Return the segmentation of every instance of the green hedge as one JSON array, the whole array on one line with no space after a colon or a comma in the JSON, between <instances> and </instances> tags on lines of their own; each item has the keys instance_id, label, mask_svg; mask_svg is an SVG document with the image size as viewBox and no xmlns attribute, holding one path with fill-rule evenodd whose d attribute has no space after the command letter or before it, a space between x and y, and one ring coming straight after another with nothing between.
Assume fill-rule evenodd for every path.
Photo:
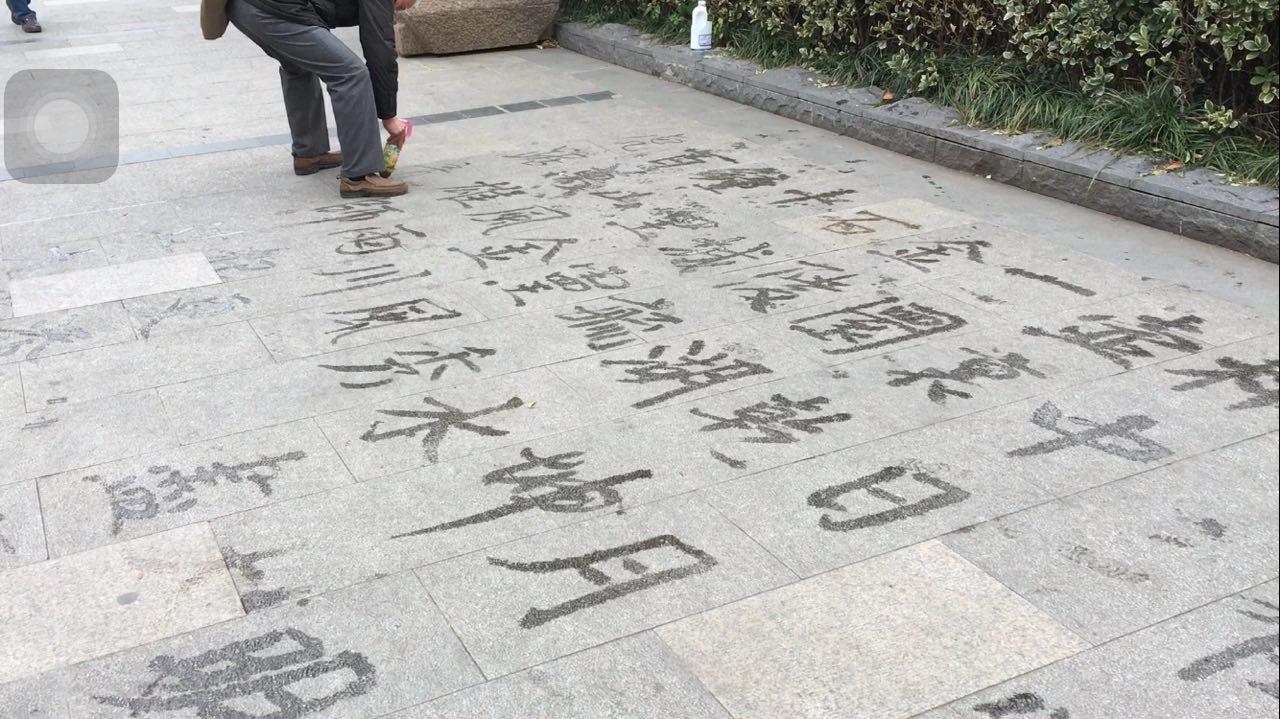
<instances>
[{"instance_id":1,"label":"green hedge","mask_svg":"<svg viewBox=\"0 0 1280 719\"><path fill-rule=\"evenodd\" d=\"M1059 130L1066 139L1091 139L1127 150L1154 150L1191 164L1202 164L1275 185L1278 91L1276 36L1279 0L1080 0L1073 2L1033 0L709 0L718 42L766 64L802 64L851 83L872 81L888 89L932 97L955 105L977 123ZM578 18L630 22L675 38L687 32L688 17L697 0L563 0L567 15Z\"/></svg>"}]
</instances>

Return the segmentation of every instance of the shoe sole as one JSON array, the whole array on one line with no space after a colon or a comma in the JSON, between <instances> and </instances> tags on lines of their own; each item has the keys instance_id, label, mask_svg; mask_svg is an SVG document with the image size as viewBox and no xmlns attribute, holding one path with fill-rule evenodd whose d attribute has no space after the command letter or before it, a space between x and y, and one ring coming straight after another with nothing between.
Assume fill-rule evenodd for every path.
<instances>
[{"instance_id":1,"label":"shoe sole","mask_svg":"<svg viewBox=\"0 0 1280 719\"><path fill-rule=\"evenodd\" d=\"M408 191L406 187L394 192L388 191L350 190L340 190L340 197L347 199L377 197L392 197L405 195Z\"/></svg>"}]
</instances>

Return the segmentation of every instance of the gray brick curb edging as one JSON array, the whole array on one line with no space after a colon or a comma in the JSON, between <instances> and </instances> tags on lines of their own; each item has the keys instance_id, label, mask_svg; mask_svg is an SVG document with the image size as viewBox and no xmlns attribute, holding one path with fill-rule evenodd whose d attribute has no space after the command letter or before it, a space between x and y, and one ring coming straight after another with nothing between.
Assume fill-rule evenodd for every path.
<instances>
[{"instance_id":1,"label":"gray brick curb edging","mask_svg":"<svg viewBox=\"0 0 1280 719\"><path fill-rule=\"evenodd\" d=\"M882 93L873 88L824 87L817 75L797 68L763 71L756 64L659 43L629 27L614 24L594 25L563 23L556 27L556 38L562 48L653 75L907 155L959 170L990 176L994 180L1274 262L1280 261L1278 193L1270 188L1233 186L1204 170L1155 175L1150 159L1114 154L1069 142L1046 148L1050 136L1036 133L1006 136L957 124L957 111L914 98L880 106Z\"/></svg>"}]
</instances>

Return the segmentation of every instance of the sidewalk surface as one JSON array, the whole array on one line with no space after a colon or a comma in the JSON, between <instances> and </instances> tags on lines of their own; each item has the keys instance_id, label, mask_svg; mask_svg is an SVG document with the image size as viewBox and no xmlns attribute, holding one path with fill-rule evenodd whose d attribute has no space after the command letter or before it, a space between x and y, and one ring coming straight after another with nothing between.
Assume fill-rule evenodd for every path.
<instances>
[{"instance_id":1,"label":"sidewalk surface","mask_svg":"<svg viewBox=\"0 0 1280 719\"><path fill-rule=\"evenodd\" d=\"M641 718L1273 718L1278 707L1277 458L1277 266L934 166L563 51L532 49L401 61L401 114L420 118L398 172L413 190L397 200L340 201L333 172L294 177L275 64L233 29L219 42L200 41L194 3L51 0L35 3L47 32L34 37L0 27L0 75L37 67L105 69L120 86L122 166L102 184L0 184L0 717L214 719Z\"/></svg>"}]
</instances>

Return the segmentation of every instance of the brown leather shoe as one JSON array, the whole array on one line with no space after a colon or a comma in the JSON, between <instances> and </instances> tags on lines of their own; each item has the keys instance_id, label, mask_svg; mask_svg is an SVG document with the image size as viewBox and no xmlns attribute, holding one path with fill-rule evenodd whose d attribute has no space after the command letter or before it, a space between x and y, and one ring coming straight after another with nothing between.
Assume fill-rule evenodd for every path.
<instances>
[{"instance_id":1,"label":"brown leather shoe","mask_svg":"<svg viewBox=\"0 0 1280 719\"><path fill-rule=\"evenodd\" d=\"M331 152L311 157L305 157L293 156L293 166L295 174L300 176L313 174L322 170L338 167L342 164L342 152Z\"/></svg>"},{"instance_id":2,"label":"brown leather shoe","mask_svg":"<svg viewBox=\"0 0 1280 719\"><path fill-rule=\"evenodd\" d=\"M408 191L407 185L404 181L387 179L383 178L377 174L370 174L363 178L353 179L344 177L340 178L340 195L344 198L377 197L387 197L403 195Z\"/></svg>"}]
</instances>

